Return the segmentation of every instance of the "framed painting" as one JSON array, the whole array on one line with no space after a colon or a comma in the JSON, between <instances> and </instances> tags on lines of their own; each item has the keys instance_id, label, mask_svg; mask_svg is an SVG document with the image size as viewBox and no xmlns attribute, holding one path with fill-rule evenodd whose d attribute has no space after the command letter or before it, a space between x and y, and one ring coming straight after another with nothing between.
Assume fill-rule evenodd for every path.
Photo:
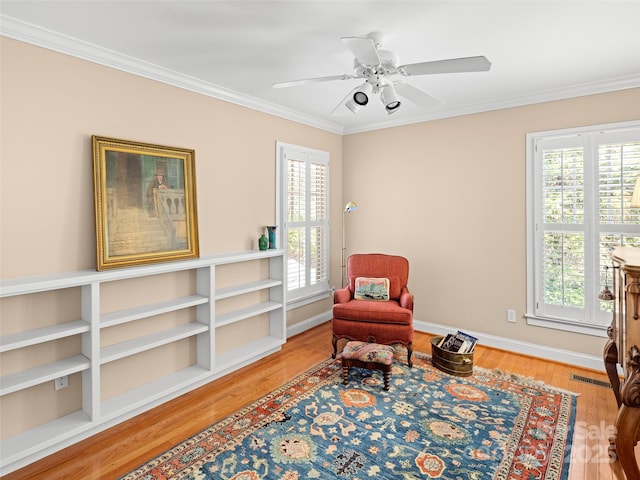
<instances>
[{"instance_id":1,"label":"framed painting","mask_svg":"<svg viewBox=\"0 0 640 480\"><path fill-rule=\"evenodd\" d=\"M92 136L94 183L94 200L96 224L97 270L193 258L199 257L195 180L195 150L156 145L97 136Z\"/></svg>"}]
</instances>

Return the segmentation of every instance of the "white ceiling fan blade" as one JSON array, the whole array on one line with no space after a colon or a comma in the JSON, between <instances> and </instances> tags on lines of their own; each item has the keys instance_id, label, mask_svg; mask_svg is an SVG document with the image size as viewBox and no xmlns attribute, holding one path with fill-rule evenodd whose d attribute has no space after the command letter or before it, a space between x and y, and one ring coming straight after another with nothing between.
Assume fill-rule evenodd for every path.
<instances>
[{"instance_id":1,"label":"white ceiling fan blade","mask_svg":"<svg viewBox=\"0 0 640 480\"><path fill-rule=\"evenodd\" d=\"M478 56L474 57L469 57L432 61L404 65L397 67L400 74L407 75L413 75L434 74L472 72L487 71L491 68L491 63L485 56Z\"/></svg>"},{"instance_id":2,"label":"white ceiling fan blade","mask_svg":"<svg viewBox=\"0 0 640 480\"><path fill-rule=\"evenodd\" d=\"M274 83L272 86L274 88L283 88L304 85L313 83L317 83L338 80L345 80L355 78L354 76L345 74L337 75L296 80L283 82Z\"/></svg>"},{"instance_id":3,"label":"white ceiling fan blade","mask_svg":"<svg viewBox=\"0 0 640 480\"><path fill-rule=\"evenodd\" d=\"M362 65L371 66L379 65L381 62L374 42L371 38L353 37L341 37L342 41L353 54L357 60Z\"/></svg>"},{"instance_id":4,"label":"white ceiling fan blade","mask_svg":"<svg viewBox=\"0 0 640 480\"><path fill-rule=\"evenodd\" d=\"M432 108L440 105L444 103L410 84L398 82L395 85L396 92L401 96L414 103L424 108Z\"/></svg>"}]
</instances>

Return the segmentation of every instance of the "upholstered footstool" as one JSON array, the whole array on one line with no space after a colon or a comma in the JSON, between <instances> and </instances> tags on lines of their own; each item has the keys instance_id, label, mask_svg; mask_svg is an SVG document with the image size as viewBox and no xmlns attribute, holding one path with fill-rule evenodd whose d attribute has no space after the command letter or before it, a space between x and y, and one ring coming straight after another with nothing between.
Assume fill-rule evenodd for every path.
<instances>
[{"instance_id":1,"label":"upholstered footstool","mask_svg":"<svg viewBox=\"0 0 640 480\"><path fill-rule=\"evenodd\" d=\"M351 341L346 343L341 356L343 375L343 384L347 386L349 375L349 367L355 367L373 370L379 370L383 373L384 383L384 390L389 390L394 351L391 346L355 341Z\"/></svg>"}]
</instances>

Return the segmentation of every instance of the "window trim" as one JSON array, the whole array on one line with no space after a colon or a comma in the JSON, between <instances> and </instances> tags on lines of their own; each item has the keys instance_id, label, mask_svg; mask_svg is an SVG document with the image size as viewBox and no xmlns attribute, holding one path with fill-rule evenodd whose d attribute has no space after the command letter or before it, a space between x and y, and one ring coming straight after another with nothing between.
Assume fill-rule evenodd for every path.
<instances>
[{"instance_id":1,"label":"window trim","mask_svg":"<svg viewBox=\"0 0 640 480\"><path fill-rule=\"evenodd\" d=\"M538 326L548 328L606 338L608 326L596 324L583 323L570 319L556 317L544 316L536 313L535 303L538 286L537 287L536 261L541 254L540 247L536 242L535 194L536 180L536 142L541 139L557 138L580 135L619 131L640 128L640 121L630 121L554 130L536 132L526 134L526 165L525 169L526 181L526 262L527 300L525 317L528 325ZM590 225L585 225L585 233L590 234L594 227ZM592 196L592 203L597 200ZM584 262L591 262L589 258ZM590 184L587 188L591 188Z\"/></svg>"},{"instance_id":2,"label":"window trim","mask_svg":"<svg viewBox=\"0 0 640 480\"><path fill-rule=\"evenodd\" d=\"M330 281L330 172L330 157L328 152L302 146L276 141L276 225L281 226L277 230L277 242L288 253L287 232L287 201L288 197L287 182L286 153L293 152L311 158L322 159L322 163L326 163L327 170L325 187L326 191L326 221L326 243L325 247L326 255L324 259L327 276L326 280L314 288L306 288L304 293L300 294L293 290L288 290L288 269L285 265L285 275L283 287L287 292L287 311L327 298L331 292ZM288 259L288 254L284 257Z\"/></svg>"}]
</instances>

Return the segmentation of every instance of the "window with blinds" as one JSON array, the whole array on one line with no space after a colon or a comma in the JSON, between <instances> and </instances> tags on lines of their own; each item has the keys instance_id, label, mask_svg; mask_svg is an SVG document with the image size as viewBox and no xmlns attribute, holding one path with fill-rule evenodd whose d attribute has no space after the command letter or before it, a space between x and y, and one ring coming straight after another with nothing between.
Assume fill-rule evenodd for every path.
<instances>
[{"instance_id":1,"label":"window with blinds","mask_svg":"<svg viewBox=\"0 0 640 480\"><path fill-rule=\"evenodd\" d=\"M287 297L290 301L312 296L329 290L329 216L328 201L329 157L328 153L297 146L280 143L277 143L279 170L281 176L280 201L280 218L284 219L284 238L286 238L288 258L287 273Z\"/></svg>"},{"instance_id":2,"label":"window with blinds","mask_svg":"<svg viewBox=\"0 0 640 480\"><path fill-rule=\"evenodd\" d=\"M610 125L527 135L527 152L528 296L527 315L529 323L602 336L611 321L612 302L598 299L598 293L612 278L612 272L607 275L606 267L610 265L609 252L617 246L640 246L640 208L630 208L630 202L636 179L640 172L640 125L636 122Z\"/></svg>"}]
</instances>

